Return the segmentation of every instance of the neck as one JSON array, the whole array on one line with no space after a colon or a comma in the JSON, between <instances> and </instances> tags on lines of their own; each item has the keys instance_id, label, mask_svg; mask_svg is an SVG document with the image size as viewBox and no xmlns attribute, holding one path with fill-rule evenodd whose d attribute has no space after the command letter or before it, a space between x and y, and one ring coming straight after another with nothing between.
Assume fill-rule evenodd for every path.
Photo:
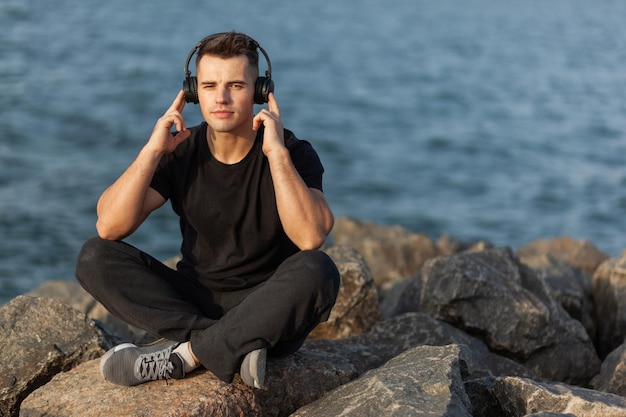
<instances>
[{"instance_id":1,"label":"neck","mask_svg":"<svg viewBox=\"0 0 626 417\"><path fill-rule=\"evenodd\" d=\"M229 132L217 132L207 126L207 140L209 148L214 158L225 164L234 164L240 162L249 152L253 145L256 138L256 132L251 130L247 135L236 134Z\"/></svg>"}]
</instances>

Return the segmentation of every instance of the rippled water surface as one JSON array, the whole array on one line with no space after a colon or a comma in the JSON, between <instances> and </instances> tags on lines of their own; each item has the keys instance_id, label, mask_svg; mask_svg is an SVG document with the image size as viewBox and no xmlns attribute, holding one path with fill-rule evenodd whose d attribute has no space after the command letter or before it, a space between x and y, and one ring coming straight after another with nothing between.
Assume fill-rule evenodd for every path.
<instances>
[{"instance_id":1,"label":"rippled water surface","mask_svg":"<svg viewBox=\"0 0 626 417\"><path fill-rule=\"evenodd\" d=\"M146 140L156 120L168 106L182 83L184 59L198 40L211 33L236 29L255 37L271 57L278 101L285 125L314 144L326 166L325 191L336 214L402 226L438 239L443 232L463 240L486 239L495 244L516 247L539 238L565 235L589 240L613 256L626 247L626 95L626 3L618 1L535 0L524 2L479 0L438 2L416 0L315 2L300 0L286 2L233 0L228 2L154 0L138 6L119 0L104 2L4 0L0 4L0 282L0 304L52 278L73 279L75 257L83 241L94 233L95 203L101 191L124 170ZM130 240L163 260L176 254L179 242L176 220L165 205ZM199 108L188 106L184 113L190 125L200 120Z\"/></svg>"}]
</instances>

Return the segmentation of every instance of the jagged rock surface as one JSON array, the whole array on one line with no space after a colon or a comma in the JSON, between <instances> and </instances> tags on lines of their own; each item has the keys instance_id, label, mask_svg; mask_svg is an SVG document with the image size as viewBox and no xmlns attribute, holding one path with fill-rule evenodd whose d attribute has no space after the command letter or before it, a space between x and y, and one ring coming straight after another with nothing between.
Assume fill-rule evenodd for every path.
<instances>
[{"instance_id":1,"label":"jagged rock surface","mask_svg":"<svg viewBox=\"0 0 626 417\"><path fill-rule=\"evenodd\" d=\"M474 404L481 404L480 408L474 408L474 415L486 417L507 416L524 416L538 412L567 413L579 417L626 417L626 398L579 387L558 383L546 383L518 377L499 377L481 380L474 380L466 383L466 389ZM477 397L483 397L482 401L477 401ZM485 401L486 396L490 399Z\"/></svg>"},{"instance_id":2,"label":"jagged rock surface","mask_svg":"<svg viewBox=\"0 0 626 417\"><path fill-rule=\"evenodd\" d=\"M327 321L318 325L310 334L308 338L315 338L336 339L348 337L368 331L374 324L382 320L378 298L378 292L368 265L358 252L350 245L336 245L329 248L327 252L339 269L341 280L340 288L336 303Z\"/></svg>"},{"instance_id":3,"label":"jagged rock surface","mask_svg":"<svg viewBox=\"0 0 626 417\"><path fill-rule=\"evenodd\" d=\"M508 356L530 368L538 375L546 379L576 384L586 383L599 372L600 361L589 337L581 323L571 318L551 296L547 285L529 268L520 263L509 248L497 248L478 252L437 258L427 262L422 272L421 309L433 317L446 322L484 339L490 349Z\"/></svg>"},{"instance_id":4,"label":"jagged rock surface","mask_svg":"<svg viewBox=\"0 0 626 417\"><path fill-rule=\"evenodd\" d=\"M0 374L0 416L8 416L15 415L19 409L20 402L35 389L51 380L57 374L70 369L81 361L98 357L104 352L100 345L100 335L94 323L83 314L56 300L45 298L35 298L20 296L0 308L0 362L2 366Z\"/></svg>"},{"instance_id":5,"label":"jagged rock surface","mask_svg":"<svg viewBox=\"0 0 626 417\"><path fill-rule=\"evenodd\" d=\"M32 335L39 335L41 352L27 359L29 366L13 366L14 378L2 380L2 416L19 416L123 415L232 416L332 415L332 410L343 410L345 416L360 415L367 411L351 398L380 399L418 415L467 415L491 417L574 415L578 417L626 415L622 388L624 353L622 277L626 253L619 259L609 259L588 242L559 238L534 242L515 252L508 248L494 248L486 243L459 243L446 236L435 245L422 236L397 227L385 227L349 219L351 242L326 248L342 274L340 297L328 323L322 325L295 355L268 361L267 388L253 391L238 379L226 385L202 369L179 381L157 381L132 388L117 387L104 382L99 375L97 358L109 346L125 339L140 342L145 336L115 319L71 281L49 283L33 293L63 300L21 297L0 308L0 353L22 343L33 343ZM65 337L57 333L69 334L77 349L56 343ZM43 366L39 363L59 364L55 342L65 354L61 366ZM607 356L601 368L596 350ZM21 316L29 316L28 326L10 324L24 322ZM428 400L426 404L417 404L415 395ZM454 413L447 412L449 404L455 404ZM420 392L418 388L433 387L432 391ZM371 402L374 411L383 405ZM356 388L354 398L346 394ZM147 407L145 398L154 399Z\"/></svg>"},{"instance_id":6,"label":"jagged rock surface","mask_svg":"<svg viewBox=\"0 0 626 417\"><path fill-rule=\"evenodd\" d=\"M347 415L366 417L379 417L432 416L471 417L471 404L463 386L462 375L466 372L467 346L450 345L443 347L424 346L408 350L389 361L381 367L368 372L358 379L342 386L316 402L297 411L291 417L321 417Z\"/></svg>"},{"instance_id":7,"label":"jagged rock surface","mask_svg":"<svg viewBox=\"0 0 626 417\"><path fill-rule=\"evenodd\" d=\"M595 272L593 276L593 294L595 301L596 316L601 319L598 324L598 338L597 342L599 356L604 357L623 343L626 333L626 256L623 256L619 259L609 259L602 263Z\"/></svg>"},{"instance_id":8,"label":"jagged rock surface","mask_svg":"<svg viewBox=\"0 0 626 417\"><path fill-rule=\"evenodd\" d=\"M338 244L347 244L355 247L364 258L372 271L377 286L389 281L414 276L419 270L426 260L438 256L440 252L436 245L428 236L411 232L399 226L386 227L365 221L361 221L340 216L336 221L333 231L334 242Z\"/></svg>"}]
</instances>

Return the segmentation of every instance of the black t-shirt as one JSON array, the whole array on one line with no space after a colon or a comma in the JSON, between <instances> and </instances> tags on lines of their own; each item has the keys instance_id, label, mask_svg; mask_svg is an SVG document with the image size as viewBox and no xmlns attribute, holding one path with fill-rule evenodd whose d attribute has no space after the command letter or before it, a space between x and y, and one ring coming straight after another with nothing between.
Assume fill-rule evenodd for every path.
<instances>
[{"instance_id":1,"label":"black t-shirt","mask_svg":"<svg viewBox=\"0 0 626 417\"><path fill-rule=\"evenodd\" d=\"M206 138L207 123L191 128L191 136L178 146L174 152L163 157L160 162L150 186L171 202L173 209L179 216L182 239L181 249L182 259L178 265L178 270L196 277L207 287L218 290L229 290L249 287L267 279L283 260L297 252L298 248L285 234L278 215L273 184L269 168L269 163L262 151L263 130L259 130L253 147L240 163L229 165L221 163L212 156ZM285 129L285 144L290 153L293 164L308 187L322 190L322 175L324 170L317 154L309 142L297 139L291 131Z\"/></svg>"}]
</instances>

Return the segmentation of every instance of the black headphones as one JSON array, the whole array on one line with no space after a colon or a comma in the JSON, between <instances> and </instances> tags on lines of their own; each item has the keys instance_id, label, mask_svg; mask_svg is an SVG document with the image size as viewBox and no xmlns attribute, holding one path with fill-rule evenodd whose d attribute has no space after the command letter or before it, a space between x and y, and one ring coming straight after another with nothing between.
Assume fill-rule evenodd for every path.
<instances>
[{"instance_id":1,"label":"black headphones","mask_svg":"<svg viewBox=\"0 0 626 417\"><path fill-rule=\"evenodd\" d=\"M218 33L206 37L200 41L188 54L185 65L185 79L183 83L185 102L198 104L198 94L197 77L190 75L189 65L193 55L197 52L204 43L226 33ZM265 50L253 39L246 35L243 35L249 38L264 56L266 60L268 68L265 73L265 77L258 77L255 84L254 103L261 104L268 102L269 93L274 92L274 83L271 78L271 62Z\"/></svg>"}]
</instances>

